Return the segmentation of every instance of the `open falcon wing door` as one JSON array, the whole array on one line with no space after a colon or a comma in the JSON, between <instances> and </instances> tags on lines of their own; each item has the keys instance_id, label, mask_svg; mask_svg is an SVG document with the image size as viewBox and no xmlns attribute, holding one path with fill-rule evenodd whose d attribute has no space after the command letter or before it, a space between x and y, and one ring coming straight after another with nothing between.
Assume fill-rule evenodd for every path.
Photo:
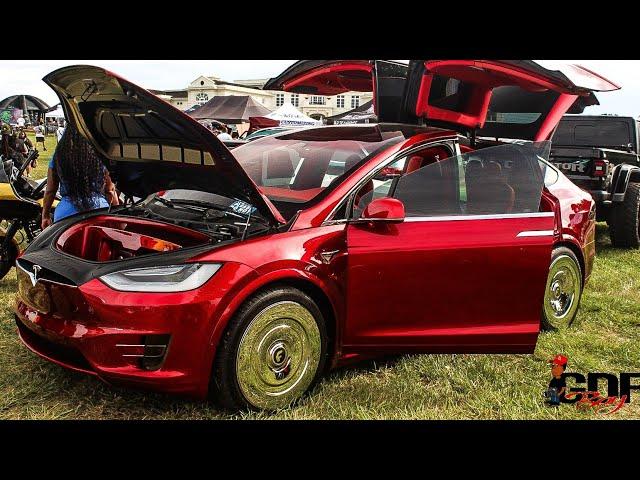
<instances>
[{"instance_id":1,"label":"open falcon wing door","mask_svg":"<svg viewBox=\"0 0 640 480\"><path fill-rule=\"evenodd\" d=\"M407 77L408 67L405 63L383 60L300 60L288 68L280 75L269 80L264 86L264 90L275 90L312 95L332 96L352 91L373 93L374 110L380 122L399 122L404 121L404 112L401 108Z\"/></svg>"},{"instance_id":2,"label":"open falcon wing door","mask_svg":"<svg viewBox=\"0 0 640 480\"><path fill-rule=\"evenodd\" d=\"M564 113L581 113L585 106L598 103L593 92L617 90L619 86L597 74L577 65L570 65L560 70L550 70L533 61L527 60L415 60L410 63L403 108L410 117L421 119L427 123L457 130L466 133L472 131L481 136L539 141L548 139Z\"/></svg>"}]
</instances>

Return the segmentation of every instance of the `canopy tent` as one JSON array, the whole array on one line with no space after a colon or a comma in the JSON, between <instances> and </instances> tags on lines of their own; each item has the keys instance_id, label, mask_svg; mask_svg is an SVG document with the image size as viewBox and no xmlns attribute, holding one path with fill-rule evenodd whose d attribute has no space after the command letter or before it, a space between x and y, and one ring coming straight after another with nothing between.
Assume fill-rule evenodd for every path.
<instances>
[{"instance_id":1,"label":"canopy tent","mask_svg":"<svg viewBox=\"0 0 640 480\"><path fill-rule=\"evenodd\" d=\"M366 123L372 123L377 121L377 116L375 115L373 101L369 101L349 111L336 115L325 118L328 125L353 124Z\"/></svg>"},{"instance_id":2,"label":"canopy tent","mask_svg":"<svg viewBox=\"0 0 640 480\"><path fill-rule=\"evenodd\" d=\"M203 125L209 129L219 129L225 125L223 123L216 120L198 120L198 124L199 123Z\"/></svg>"},{"instance_id":3,"label":"canopy tent","mask_svg":"<svg viewBox=\"0 0 640 480\"><path fill-rule=\"evenodd\" d=\"M189 114L193 112L202 106L203 105L197 104L196 104L185 110L184 109L184 113L185 113Z\"/></svg>"},{"instance_id":4,"label":"canopy tent","mask_svg":"<svg viewBox=\"0 0 640 480\"><path fill-rule=\"evenodd\" d=\"M0 101L0 110L9 110L18 109L22 111L22 115L28 123L34 123L42 117L49 110L50 106L40 99L34 96L21 94L10 96Z\"/></svg>"},{"instance_id":5,"label":"canopy tent","mask_svg":"<svg viewBox=\"0 0 640 480\"><path fill-rule=\"evenodd\" d=\"M237 124L245 122L249 122L249 118L253 116L265 116L272 111L257 102L251 96L232 96L216 96L204 104L192 111L187 113L193 118L197 120L217 120L224 123L233 124Z\"/></svg>"},{"instance_id":6,"label":"canopy tent","mask_svg":"<svg viewBox=\"0 0 640 480\"><path fill-rule=\"evenodd\" d=\"M60 104L58 104L55 109L51 109L45 114L45 118L64 119L65 117L64 113Z\"/></svg>"},{"instance_id":7,"label":"canopy tent","mask_svg":"<svg viewBox=\"0 0 640 480\"><path fill-rule=\"evenodd\" d=\"M290 103L285 103L275 111L265 116L268 119L274 120L278 121L280 126L302 126L317 125L321 123L321 122L306 115L300 111Z\"/></svg>"},{"instance_id":8,"label":"canopy tent","mask_svg":"<svg viewBox=\"0 0 640 480\"><path fill-rule=\"evenodd\" d=\"M250 117L249 122L250 122L249 133L259 129L271 127L276 127L280 125L280 123L278 120L274 120L266 117Z\"/></svg>"}]
</instances>

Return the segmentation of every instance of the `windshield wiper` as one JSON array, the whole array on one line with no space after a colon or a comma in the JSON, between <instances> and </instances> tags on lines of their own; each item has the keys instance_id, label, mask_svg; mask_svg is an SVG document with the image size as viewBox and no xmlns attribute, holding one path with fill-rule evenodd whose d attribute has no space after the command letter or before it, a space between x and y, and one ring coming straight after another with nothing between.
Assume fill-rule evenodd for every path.
<instances>
[{"instance_id":1,"label":"windshield wiper","mask_svg":"<svg viewBox=\"0 0 640 480\"><path fill-rule=\"evenodd\" d=\"M185 210L188 210L195 211L198 213L202 213L202 210L199 208L188 208L188 206L184 205L178 205L175 201L163 198L157 195L155 195L153 199L157 201L170 208L181 208Z\"/></svg>"}]
</instances>

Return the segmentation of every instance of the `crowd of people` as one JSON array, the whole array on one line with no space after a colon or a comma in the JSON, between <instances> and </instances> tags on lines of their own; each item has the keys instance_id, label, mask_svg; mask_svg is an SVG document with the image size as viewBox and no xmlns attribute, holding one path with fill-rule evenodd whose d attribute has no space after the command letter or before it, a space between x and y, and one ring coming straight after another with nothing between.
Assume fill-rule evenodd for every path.
<instances>
[{"instance_id":1,"label":"crowd of people","mask_svg":"<svg viewBox=\"0 0 640 480\"><path fill-rule=\"evenodd\" d=\"M217 123L215 124L207 122L201 122L211 131L222 141L235 140L239 139L239 133L231 127L232 126Z\"/></svg>"},{"instance_id":2,"label":"crowd of people","mask_svg":"<svg viewBox=\"0 0 640 480\"><path fill-rule=\"evenodd\" d=\"M27 136L24 128L12 128L8 123L2 123L1 128L0 153L4 161L11 160L18 168L22 168L27 160L28 155L30 150L34 148L33 142ZM37 160L34 158L26 168L27 177L30 173L31 169L37 167Z\"/></svg>"},{"instance_id":3,"label":"crowd of people","mask_svg":"<svg viewBox=\"0 0 640 480\"><path fill-rule=\"evenodd\" d=\"M29 154L30 150L36 148L41 144L43 151L47 151L45 140L45 134L46 132L44 122L41 120L32 128L35 136L35 144L28 138L24 118L20 117L15 127L2 121L1 128L0 153L5 160L12 160L17 167L21 168L24 164ZM56 134L57 139L59 143L65 129L64 122L57 125ZM27 167L25 171L28 177L31 170L37 166L37 160L33 159Z\"/></svg>"}]
</instances>

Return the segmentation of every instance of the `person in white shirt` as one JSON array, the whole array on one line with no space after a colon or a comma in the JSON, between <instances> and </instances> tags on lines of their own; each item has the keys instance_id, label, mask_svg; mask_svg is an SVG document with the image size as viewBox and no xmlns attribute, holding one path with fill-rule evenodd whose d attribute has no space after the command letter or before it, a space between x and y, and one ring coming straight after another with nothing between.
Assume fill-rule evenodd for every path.
<instances>
[{"instance_id":1,"label":"person in white shirt","mask_svg":"<svg viewBox=\"0 0 640 480\"><path fill-rule=\"evenodd\" d=\"M218 139L222 141L227 141L232 140L232 138L227 131L227 127L225 126L221 126L220 129L221 129L221 133L218 135Z\"/></svg>"},{"instance_id":2,"label":"person in white shirt","mask_svg":"<svg viewBox=\"0 0 640 480\"><path fill-rule=\"evenodd\" d=\"M42 143L43 149L44 151L48 150L46 149L45 140L45 129L44 124L42 120L40 120L39 124L34 127L35 139L35 143L37 147L38 143Z\"/></svg>"},{"instance_id":3,"label":"person in white shirt","mask_svg":"<svg viewBox=\"0 0 640 480\"><path fill-rule=\"evenodd\" d=\"M64 121L60 123L57 128L56 131L57 142L60 142L60 140L65 130L65 126Z\"/></svg>"}]
</instances>

